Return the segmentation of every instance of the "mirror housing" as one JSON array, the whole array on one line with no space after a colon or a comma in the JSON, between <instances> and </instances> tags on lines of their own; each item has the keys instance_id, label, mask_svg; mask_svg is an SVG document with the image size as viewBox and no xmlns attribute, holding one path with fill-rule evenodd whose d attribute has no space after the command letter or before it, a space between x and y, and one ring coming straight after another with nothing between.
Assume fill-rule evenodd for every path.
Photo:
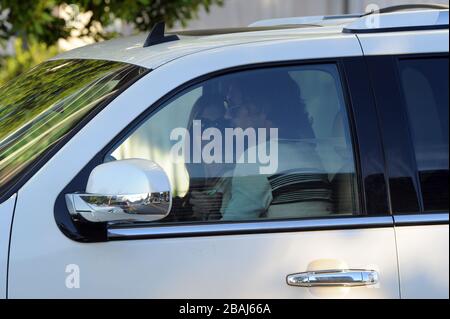
<instances>
[{"instance_id":1,"label":"mirror housing","mask_svg":"<svg viewBox=\"0 0 450 319\"><path fill-rule=\"evenodd\" d=\"M104 163L94 168L89 177L85 193L65 194L67 207L72 217L76 219L82 218L87 221L95 223L102 222L150 222L165 218L170 212L172 203L171 188L169 178L161 167L152 161L141 159L128 159Z\"/></svg>"}]
</instances>

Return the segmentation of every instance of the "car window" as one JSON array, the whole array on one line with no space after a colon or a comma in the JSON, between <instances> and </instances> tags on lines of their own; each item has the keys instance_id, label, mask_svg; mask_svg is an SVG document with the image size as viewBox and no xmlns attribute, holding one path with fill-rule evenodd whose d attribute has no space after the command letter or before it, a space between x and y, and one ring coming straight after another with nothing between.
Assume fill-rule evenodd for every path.
<instances>
[{"instance_id":1,"label":"car window","mask_svg":"<svg viewBox=\"0 0 450 319\"><path fill-rule=\"evenodd\" d=\"M414 148L424 207L424 211L448 211L449 203L448 191L449 147L449 96L448 87L449 83L448 58L426 58L424 59L405 59L400 61L400 73Z\"/></svg>"},{"instance_id":2,"label":"car window","mask_svg":"<svg viewBox=\"0 0 450 319\"><path fill-rule=\"evenodd\" d=\"M139 78L147 69L125 63L99 60L57 60L43 63L26 72L0 88L0 190L4 189L6 185L13 182L56 144L99 105L104 102L115 97L123 87Z\"/></svg>"},{"instance_id":3,"label":"car window","mask_svg":"<svg viewBox=\"0 0 450 319\"><path fill-rule=\"evenodd\" d=\"M216 77L189 88L170 99L133 131L106 156L105 161L139 158L151 160L160 165L168 175L172 186L173 202L171 213L163 222L238 221L353 215L359 214L359 198L352 142L346 108L337 67L333 64L268 68L237 72Z\"/></svg>"}]
</instances>

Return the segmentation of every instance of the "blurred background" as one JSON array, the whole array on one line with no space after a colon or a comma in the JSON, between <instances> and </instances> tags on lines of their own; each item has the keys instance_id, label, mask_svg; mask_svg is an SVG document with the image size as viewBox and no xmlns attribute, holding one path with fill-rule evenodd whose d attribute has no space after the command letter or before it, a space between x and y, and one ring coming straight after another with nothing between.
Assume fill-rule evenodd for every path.
<instances>
[{"instance_id":1,"label":"blurred background","mask_svg":"<svg viewBox=\"0 0 450 319\"><path fill-rule=\"evenodd\" d=\"M154 23L164 19L171 29L196 29L245 26L257 20L273 18L314 15L329 15L351 13L362 13L369 4L375 4L381 7L403 4L428 3L448 4L449 0L121 0L80 0L76 1L62 0L0 0L0 85L37 64L63 51L100 41L150 30Z\"/></svg>"}]
</instances>

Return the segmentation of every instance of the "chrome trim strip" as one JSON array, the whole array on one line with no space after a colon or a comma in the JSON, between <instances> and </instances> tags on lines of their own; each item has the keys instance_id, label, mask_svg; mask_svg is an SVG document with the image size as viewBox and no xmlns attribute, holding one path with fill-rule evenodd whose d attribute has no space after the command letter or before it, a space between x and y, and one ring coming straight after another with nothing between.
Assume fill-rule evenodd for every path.
<instances>
[{"instance_id":1,"label":"chrome trim strip","mask_svg":"<svg viewBox=\"0 0 450 319\"><path fill-rule=\"evenodd\" d=\"M114 240L121 239L153 238L187 237L202 236L209 236L230 235L260 233L272 233L302 231L325 230L362 228L385 227L393 226L393 221L392 216L385 216L381 217L345 217L329 219L320 219L298 220L248 222L230 223L223 223L187 225L132 227L120 227L116 226L108 229L108 239Z\"/></svg>"},{"instance_id":2,"label":"chrome trim strip","mask_svg":"<svg viewBox=\"0 0 450 319\"><path fill-rule=\"evenodd\" d=\"M449 213L437 213L433 214L424 214L402 215L394 215L394 222L396 226L422 225L439 224L449 224Z\"/></svg>"}]
</instances>

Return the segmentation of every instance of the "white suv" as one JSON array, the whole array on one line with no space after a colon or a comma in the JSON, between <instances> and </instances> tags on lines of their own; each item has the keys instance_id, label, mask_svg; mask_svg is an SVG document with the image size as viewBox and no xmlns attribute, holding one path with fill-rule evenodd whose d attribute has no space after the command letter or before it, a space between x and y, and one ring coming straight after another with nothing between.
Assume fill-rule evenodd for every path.
<instances>
[{"instance_id":1,"label":"white suv","mask_svg":"<svg viewBox=\"0 0 450 319\"><path fill-rule=\"evenodd\" d=\"M0 89L0 298L449 298L449 168L448 9L421 5L383 9L378 14L280 19L258 22L247 28L191 31L164 34L164 24L158 24L147 38L139 36L104 42L67 52L28 71Z\"/></svg>"}]
</instances>

